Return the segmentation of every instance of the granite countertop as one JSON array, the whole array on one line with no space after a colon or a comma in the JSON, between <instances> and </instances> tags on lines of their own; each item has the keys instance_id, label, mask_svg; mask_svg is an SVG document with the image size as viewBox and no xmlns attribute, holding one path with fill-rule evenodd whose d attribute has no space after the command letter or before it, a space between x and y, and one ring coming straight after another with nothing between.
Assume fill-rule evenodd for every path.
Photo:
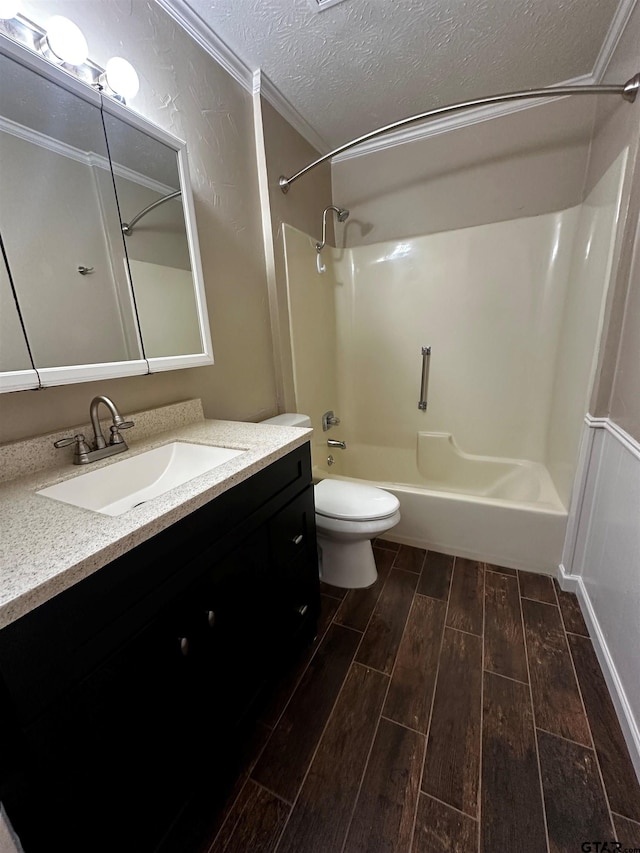
<instances>
[{"instance_id":1,"label":"granite countertop","mask_svg":"<svg viewBox=\"0 0 640 853\"><path fill-rule=\"evenodd\" d=\"M201 420L140 439L127 435L129 450L125 453L83 466L72 466L70 458L62 464L18 477L0 485L0 628L7 625L142 542L148 539L309 440L312 429L219 420ZM39 489L106 466L175 440L222 446L247 451L221 465L117 517L108 516L35 494Z\"/></svg>"}]
</instances>

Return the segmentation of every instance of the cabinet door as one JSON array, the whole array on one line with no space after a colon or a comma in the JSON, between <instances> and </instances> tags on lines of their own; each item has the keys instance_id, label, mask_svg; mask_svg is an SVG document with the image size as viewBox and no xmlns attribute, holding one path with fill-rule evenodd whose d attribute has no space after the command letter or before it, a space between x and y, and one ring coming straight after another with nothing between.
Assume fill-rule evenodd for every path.
<instances>
[{"instance_id":1,"label":"cabinet door","mask_svg":"<svg viewBox=\"0 0 640 853\"><path fill-rule=\"evenodd\" d=\"M76 853L111 851L151 851L187 797L193 781L192 766L199 735L195 720L194 661L183 652L187 600L182 600L122 646L52 708L25 730L28 789L20 802L7 804L9 813L28 853L58 849Z\"/></svg>"},{"instance_id":2,"label":"cabinet door","mask_svg":"<svg viewBox=\"0 0 640 853\"><path fill-rule=\"evenodd\" d=\"M264 679L273 654L274 618L277 590L274 585L268 553L267 527L262 527L238 546L226 557L208 570L200 586L197 605L199 624L207 629L200 631L195 649L197 664L202 672L199 684L201 706L208 709L211 724L220 727L235 726L251 704Z\"/></svg>"}]
</instances>

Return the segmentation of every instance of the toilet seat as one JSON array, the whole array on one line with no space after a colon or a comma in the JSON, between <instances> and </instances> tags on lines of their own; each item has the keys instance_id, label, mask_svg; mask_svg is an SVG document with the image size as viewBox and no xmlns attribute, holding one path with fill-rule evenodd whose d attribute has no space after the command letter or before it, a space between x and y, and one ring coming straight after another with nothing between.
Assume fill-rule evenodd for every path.
<instances>
[{"instance_id":1,"label":"toilet seat","mask_svg":"<svg viewBox=\"0 0 640 853\"><path fill-rule=\"evenodd\" d=\"M364 522L390 518L398 511L400 505L398 499L395 495L373 486L331 479L325 479L315 485L314 492L316 513L323 517L355 522L359 521Z\"/></svg>"}]
</instances>

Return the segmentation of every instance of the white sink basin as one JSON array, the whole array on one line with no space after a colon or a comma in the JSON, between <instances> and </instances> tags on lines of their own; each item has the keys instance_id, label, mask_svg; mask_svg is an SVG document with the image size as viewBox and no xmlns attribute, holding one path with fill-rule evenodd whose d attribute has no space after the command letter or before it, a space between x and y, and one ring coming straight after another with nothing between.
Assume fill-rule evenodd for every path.
<instances>
[{"instance_id":1,"label":"white sink basin","mask_svg":"<svg viewBox=\"0 0 640 853\"><path fill-rule=\"evenodd\" d=\"M209 471L246 451L181 442L174 442L149 451L115 462L108 466L43 489L36 493L56 500L112 516L118 516L137 506L163 494L173 488Z\"/></svg>"}]
</instances>

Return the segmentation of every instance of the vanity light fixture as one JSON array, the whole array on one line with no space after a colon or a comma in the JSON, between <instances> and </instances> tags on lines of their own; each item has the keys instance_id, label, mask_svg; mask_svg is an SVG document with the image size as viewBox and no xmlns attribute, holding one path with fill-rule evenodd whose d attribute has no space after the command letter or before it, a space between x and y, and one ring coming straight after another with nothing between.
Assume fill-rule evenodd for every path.
<instances>
[{"instance_id":1,"label":"vanity light fixture","mask_svg":"<svg viewBox=\"0 0 640 853\"><path fill-rule=\"evenodd\" d=\"M42 56L83 82L101 91L106 95L124 104L139 91L139 78L133 66L122 57L114 57L108 61L106 68L99 66L88 58L88 44L80 28L72 20L56 14L47 21L46 29L30 20L20 13L21 0L0 0L0 34Z\"/></svg>"},{"instance_id":2,"label":"vanity light fixture","mask_svg":"<svg viewBox=\"0 0 640 853\"><path fill-rule=\"evenodd\" d=\"M107 63L104 73L100 75L98 83L103 86L106 92L119 100L123 100L133 98L139 90L139 78L133 66L126 60L121 57L113 57Z\"/></svg>"},{"instance_id":3,"label":"vanity light fixture","mask_svg":"<svg viewBox=\"0 0 640 853\"><path fill-rule=\"evenodd\" d=\"M55 14L47 23L45 36L40 40L39 47L44 56L57 64L64 63L77 67L84 64L88 57L88 46L85 38L79 27L66 17Z\"/></svg>"},{"instance_id":4,"label":"vanity light fixture","mask_svg":"<svg viewBox=\"0 0 640 853\"><path fill-rule=\"evenodd\" d=\"M17 16L20 10L21 4L18 0L0 0L0 20L9 20Z\"/></svg>"}]
</instances>

